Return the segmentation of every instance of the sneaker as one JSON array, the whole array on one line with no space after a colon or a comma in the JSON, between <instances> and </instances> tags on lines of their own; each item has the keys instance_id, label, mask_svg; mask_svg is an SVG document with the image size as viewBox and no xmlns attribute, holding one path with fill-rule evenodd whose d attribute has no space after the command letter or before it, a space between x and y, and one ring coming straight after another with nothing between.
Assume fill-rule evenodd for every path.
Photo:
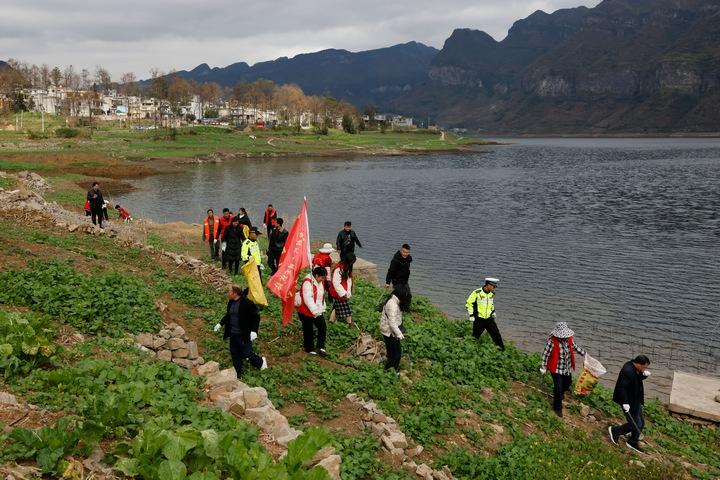
<instances>
[{"instance_id":1,"label":"sneaker","mask_svg":"<svg viewBox=\"0 0 720 480\"><path fill-rule=\"evenodd\" d=\"M311 355L317 355L317 352L315 351L314 351L307 352Z\"/></svg>"},{"instance_id":2,"label":"sneaker","mask_svg":"<svg viewBox=\"0 0 720 480\"><path fill-rule=\"evenodd\" d=\"M613 444L618 445L618 441L617 437L613 434L613 427L609 425L608 430L610 440Z\"/></svg>"},{"instance_id":3,"label":"sneaker","mask_svg":"<svg viewBox=\"0 0 720 480\"><path fill-rule=\"evenodd\" d=\"M645 452L639 445L638 443L632 444L634 443L628 442L626 444L628 448L636 452L637 453L644 454Z\"/></svg>"},{"instance_id":4,"label":"sneaker","mask_svg":"<svg viewBox=\"0 0 720 480\"><path fill-rule=\"evenodd\" d=\"M260 370L263 370L268 368L268 365L266 357L263 356L262 359L262 365L260 366Z\"/></svg>"},{"instance_id":5,"label":"sneaker","mask_svg":"<svg viewBox=\"0 0 720 480\"><path fill-rule=\"evenodd\" d=\"M326 350L321 348L320 350L319 348L319 354L324 357L328 356L327 355L327 354Z\"/></svg>"}]
</instances>

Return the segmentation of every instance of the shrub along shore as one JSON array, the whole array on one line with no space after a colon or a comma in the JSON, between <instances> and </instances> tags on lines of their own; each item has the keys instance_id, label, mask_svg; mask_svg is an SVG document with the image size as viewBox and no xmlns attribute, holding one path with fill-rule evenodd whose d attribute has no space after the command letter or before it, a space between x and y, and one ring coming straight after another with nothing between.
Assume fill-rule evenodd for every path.
<instances>
[{"instance_id":1,"label":"shrub along shore","mask_svg":"<svg viewBox=\"0 0 720 480\"><path fill-rule=\"evenodd\" d=\"M41 212L0 211L0 368L3 378L0 388L52 413L34 424L4 429L0 437L0 465L27 461L49 475L71 477L74 468L102 447L102 464L138 478L223 478L251 470L259 472L257 478L323 478L326 473L302 468L306 454L331 443L342 457L341 478L416 478L384 456L380 443L363 425L362 412L345 398L351 393L376 403L385 414L392 416L411 441L426 447L417 459L437 469L447 464L456 478L564 478L619 479L716 478L720 473L720 432L675 419L657 402L646 404L648 455L638 456L607 441L606 425L619 420L619 408L611 402L611 391L601 387L587 397L569 399L564 419L552 414L549 380L538 375L539 357L510 346L500 353L488 338L477 341L471 337L469 323L449 319L423 297L414 298L413 311L405 316L406 334L401 376L383 370L382 364L355 357L355 343L360 332L368 332L379 341L377 305L384 290L358 280L353 302L355 326L329 323L327 359L302 354L300 326L280 327L280 302L269 294L270 305L264 310L256 349L268 358L270 369L247 371L245 383L266 388L274 405L299 429L310 432L284 460L273 460L253 427L205 405L201 382L185 369L140 352L126 336L144 331L155 332L165 323L178 322L198 343L204 360L217 360L224 369L231 365L225 342L211 329L225 309L225 297L203 279L178 269L174 262L152 252L103 236L79 234L57 227Z\"/></svg>"}]
</instances>

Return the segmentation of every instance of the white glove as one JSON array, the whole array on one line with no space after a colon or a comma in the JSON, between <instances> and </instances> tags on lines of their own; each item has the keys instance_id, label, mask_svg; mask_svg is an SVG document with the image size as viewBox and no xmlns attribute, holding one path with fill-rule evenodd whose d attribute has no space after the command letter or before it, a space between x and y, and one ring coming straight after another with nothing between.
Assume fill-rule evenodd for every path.
<instances>
[{"instance_id":1,"label":"white glove","mask_svg":"<svg viewBox=\"0 0 720 480\"><path fill-rule=\"evenodd\" d=\"M623 411L626 413L629 413L630 409L630 405L628 404L622 404Z\"/></svg>"},{"instance_id":2,"label":"white glove","mask_svg":"<svg viewBox=\"0 0 720 480\"><path fill-rule=\"evenodd\" d=\"M541 367L539 370L541 374L545 374L547 371L545 367Z\"/></svg>"},{"instance_id":3,"label":"white glove","mask_svg":"<svg viewBox=\"0 0 720 480\"><path fill-rule=\"evenodd\" d=\"M496 314L494 311L491 315L491 317L494 321L496 318Z\"/></svg>"},{"instance_id":4,"label":"white glove","mask_svg":"<svg viewBox=\"0 0 720 480\"><path fill-rule=\"evenodd\" d=\"M265 270L265 266L261 264L260 263L259 267L261 271L264 271Z\"/></svg>"},{"instance_id":5,"label":"white glove","mask_svg":"<svg viewBox=\"0 0 720 480\"><path fill-rule=\"evenodd\" d=\"M251 333L250 331L250 338L251 342L254 342L257 337L258 336L256 332L252 331Z\"/></svg>"},{"instance_id":6,"label":"white glove","mask_svg":"<svg viewBox=\"0 0 720 480\"><path fill-rule=\"evenodd\" d=\"M648 377L652 375L652 373L650 371L646 370L643 372L643 376L646 377Z\"/></svg>"},{"instance_id":7,"label":"white glove","mask_svg":"<svg viewBox=\"0 0 720 480\"><path fill-rule=\"evenodd\" d=\"M265 229L267 229L267 225L265 224L263 224L263 229L267 230Z\"/></svg>"},{"instance_id":8,"label":"white glove","mask_svg":"<svg viewBox=\"0 0 720 480\"><path fill-rule=\"evenodd\" d=\"M469 315L469 321L473 322L475 321L475 317L473 315Z\"/></svg>"},{"instance_id":9,"label":"white glove","mask_svg":"<svg viewBox=\"0 0 720 480\"><path fill-rule=\"evenodd\" d=\"M224 253L226 250L227 243L226 242L222 242L221 245L221 249Z\"/></svg>"},{"instance_id":10,"label":"white glove","mask_svg":"<svg viewBox=\"0 0 720 480\"><path fill-rule=\"evenodd\" d=\"M218 240L216 239L214 239L214 244L217 244Z\"/></svg>"},{"instance_id":11,"label":"white glove","mask_svg":"<svg viewBox=\"0 0 720 480\"><path fill-rule=\"evenodd\" d=\"M221 326L221 325L222 324L218 323L213 327L213 331L216 332L218 332L220 330Z\"/></svg>"},{"instance_id":12,"label":"white glove","mask_svg":"<svg viewBox=\"0 0 720 480\"><path fill-rule=\"evenodd\" d=\"M404 334L401 332L395 337L399 340L403 340L404 338Z\"/></svg>"}]
</instances>

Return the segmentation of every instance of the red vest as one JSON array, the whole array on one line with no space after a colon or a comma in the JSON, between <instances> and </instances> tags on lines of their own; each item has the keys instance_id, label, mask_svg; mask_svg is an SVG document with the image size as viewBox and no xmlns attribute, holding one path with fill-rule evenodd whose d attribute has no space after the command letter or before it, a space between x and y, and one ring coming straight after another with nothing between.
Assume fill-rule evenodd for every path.
<instances>
[{"instance_id":1,"label":"red vest","mask_svg":"<svg viewBox=\"0 0 720 480\"><path fill-rule=\"evenodd\" d=\"M339 299L340 297L337 292L332 281L335 271L339 269L343 269L346 267L342 263L338 263L332 273L330 277L329 288L329 293L331 297L335 299ZM348 278L350 278L351 274L346 278L342 278L341 274L341 285L347 292L348 288Z\"/></svg>"},{"instance_id":2,"label":"red vest","mask_svg":"<svg viewBox=\"0 0 720 480\"><path fill-rule=\"evenodd\" d=\"M553 345L547 365L547 370L552 373L556 373L559 361L560 347L560 341L555 337L551 337L552 342L553 340ZM573 337L568 337L568 346L570 353L572 369L574 370L576 365L573 344Z\"/></svg>"},{"instance_id":3,"label":"red vest","mask_svg":"<svg viewBox=\"0 0 720 480\"><path fill-rule=\"evenodd\" d=\"M314 317L313 313L310 310L305 303L304 297L302 291L303 285L304 287L305 282L310 282L313 288L313 298L316 304L318 301L318 291L317 287L313 281L308 278L305 278L302 283L300 289L300 297L301 299L300 306L296 308L298 312L303 315L309 317Z\"/></svg>"},{"instance_id":4,"label":"red vest","mask_svg":"<svg viewBox=\"0 0 720 480\"><path fill-rule=\"evenodd\" d=\"M219 236L221 237L223 236L226 229L232 222L233 218L231 214L227 220L224 216L221 216L219 220L220 224L220 232Z\"/></svg>"},{"instance_id":5,"label":"red vest","mask_svg":"<svg viewBox=\"0 0 720 480\"><path fill-rule=\"evenodd\" d=\"M218 239L219 237L218 232L219 234L220 221L219 223L218 217L214 217L214 223L213 221L212 231L213 239ZM204 240L210 240L210 228L207 216L204 221Z\"/></svg>"}]
</instances>

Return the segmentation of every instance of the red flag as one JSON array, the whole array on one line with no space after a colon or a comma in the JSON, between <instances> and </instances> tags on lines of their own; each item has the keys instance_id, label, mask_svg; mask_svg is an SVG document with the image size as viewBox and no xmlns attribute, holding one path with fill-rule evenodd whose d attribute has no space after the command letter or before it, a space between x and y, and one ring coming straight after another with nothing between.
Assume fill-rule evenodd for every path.
<instances>
[{"instance_id":1,"label":"red flag","mask_svg":"<svg viewBox=\"0 0 720 480\"><path fill-rule=\"evenodd\" d=\"M285 246L281 255L279 269L268 281L266 287L282 300L282 324L286 325L291 322L293 313L296 287L298 277L303 268L309 267L311 263L309 228L307 212L307 201L305 198L303 206L296 220L290 230Z\"/></svg>"}]
</instances>

